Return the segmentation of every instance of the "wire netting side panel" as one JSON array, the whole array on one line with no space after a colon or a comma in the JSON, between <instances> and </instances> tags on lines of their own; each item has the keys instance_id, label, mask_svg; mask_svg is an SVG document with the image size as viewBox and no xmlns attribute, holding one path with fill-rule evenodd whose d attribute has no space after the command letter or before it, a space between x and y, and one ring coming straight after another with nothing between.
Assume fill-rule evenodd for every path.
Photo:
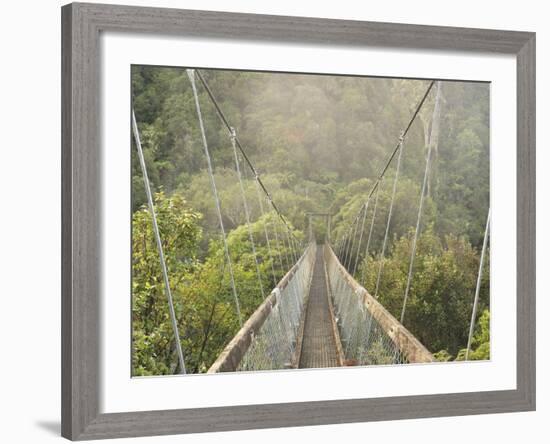
<instances>
[{"instance_id":1,"label":"wire netting side panel","mask_svg":"<svg viewBox=\"0 0 550 444\"><path fill-rule=\"evenodd\" d=\"M386 333L364 304L362 291L356 291L347 281L335 260L329 260L327 269L329 276L332 299L335 311L336 320L346 361L352 365L381 365L407 363L406 359L393 341Z\"/></svg>"},{"instance_id":2,"label":"wire netting side panel","mask_svg":"<svg viewBox=\"0 0 550 444\"><path fill-rule=\"evenodd\" d=\"M239 371L268 370L291 368L292 358L296 351L297 337L314 263L315 255L315 247L310 246L289 281L283 289L276 288L274 291L276 295L275 302L270 313L259 330L252 336L250 346L244 355L237 369Z\"/></svg>"}]
</instances>

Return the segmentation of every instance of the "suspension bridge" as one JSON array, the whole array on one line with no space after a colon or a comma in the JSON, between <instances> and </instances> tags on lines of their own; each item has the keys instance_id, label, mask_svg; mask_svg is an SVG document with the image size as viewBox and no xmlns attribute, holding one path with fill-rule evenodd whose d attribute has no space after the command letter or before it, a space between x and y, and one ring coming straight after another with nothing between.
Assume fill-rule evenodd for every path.
<instances>
[{"instance_id":1,"label":"suspension bridge","mask_svg":"<svg viewBox=\"0 0 550 444\"><path fill-rule=\"evenodd\" d=\"M428 349L403 325L413 277L417 242L421 229L421 222L432 155L439 133L440 94L441 82L430 83L370 190L365 196L364 203L347 228L333 244L331 237L331 213L306 213L309 234L307 242L298 238L292 226L276 204L209 86L199 70L188 69L187 73L191 84L215 207L224 247L225 262L229 271L231 290L240 328L208 370L209 373L300 368L315 368L433 362L434 358ZM424 176L418 201L417 219L410 254L406 285L399 319L393 316L378 300L380 285L405 141L412 125L432 91L435 96L429 135L427 140ZM211 100L231 142L251 249L255 260L257 278L263 301L248 319L243 320L232 261L197 88L197 78ZM378 252L379 262L375 287L366 289L358 281L365 282L358 275L358 263L369 260L372 236L378 210L380 189L392 163L395 168L389 205L383 221L385 228L382 246ZM264 236L271 260L274 288L268 289L261 275L255 239L251 226L251 212L243 184L246 177L246 171L250 171L255 184L261 216L272 212L275 216L274 222L263 224ZM132 111L132 129L141 167L159 255L174 338L180 337L163 249L136 118ZM468 359L476 319L482 273L489 235L490 215L488 211L475 292L472 296L472 308L466 355ZM311 223L314 218L323 218L327 235L323 242L316 242ZM186 374L185 354L180 341L175 341L180 373ZM278 259L282 268L286 263L288 270L277 283L273 264ZM283 245L283 252L272 253L276 246Z\"/></svg>"}]
</instances>

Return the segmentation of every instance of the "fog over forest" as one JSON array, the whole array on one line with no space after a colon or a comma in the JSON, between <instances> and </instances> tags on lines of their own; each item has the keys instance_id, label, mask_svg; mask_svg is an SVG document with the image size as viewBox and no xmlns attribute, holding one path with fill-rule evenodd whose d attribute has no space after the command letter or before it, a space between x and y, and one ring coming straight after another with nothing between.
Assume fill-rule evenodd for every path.
<instances>
[{"instance_id":1,"label":"fog over forest","mask_svg":"<svg viewBox=\"0 0 550 444\"><path fill-rule=\"evenodd\" d=\"M331 242L341 239L360 210L431 81L418 80L207 70L200 71L273 199L290 224L296 237L307 242L308 212L328 212L332 214ZM192 89L185 68L132 66L132 99L159 221L186 360L192 372L205 372L239 328L232 304L230 284ZM489 119L489 83L442 82L437 143L433 145L412 286L404 325L441 361L463 359L489 202ZM436 87L432 89L405 139L385 258L380 258L396 165L393 161L380 184L378 208L368 258L361 249L354 277L368 290L373 292L380 260L384 260L378 300L398 319L401 308L432 123ZM133 371L134 375L173 374L176 361L162 278L139 161L132 144ZM204 87L197 81L201 108L244 318L252 314L263 299L257 281L231 139ZM270 289L287 270L274 258L278 244L269 251L263 236L265 225L274 223L274 212L262 212L252 171L239 158L264 285ZM489 359L489 268L486 263L481 290L478 320L470 359ZM327 240L326 226L321 218L315 219L314 232L318 243Z\"/></svg>"}]
</instances>

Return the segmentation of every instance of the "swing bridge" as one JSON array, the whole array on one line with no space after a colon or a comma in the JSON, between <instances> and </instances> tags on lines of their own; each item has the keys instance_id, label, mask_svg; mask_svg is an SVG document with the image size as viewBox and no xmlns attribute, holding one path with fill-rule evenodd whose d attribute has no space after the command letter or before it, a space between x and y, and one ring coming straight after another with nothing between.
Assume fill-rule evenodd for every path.
<instances>
[{"instance_id":1,"label":"swing bridge","mask_svg":"<svg viewBox=\"0 0 550 444\"><path fill-rule=\"evenodd\" d=\"M307 243L297 239L292 228L275 203L200 71L188 68L187 73L191 84L218 220L224 245L225 260L229 270L234 305L241 327L209 369L208 373L299 368L316 368L363 365L421 363L434 362L432 354L403 324L414 271L417 239L421 230L421 219L432 155L439 133L440 95L441 82L432 81L425 92L360 209L347 228L333 244L331 237L331 215L327 213L307 213L309 238ZM416 225L410 255L407 280L400 318L394 317L378 300L378 295L404 146L407 134L431 91L435 91L434 109L426 149L425 170L419 199ZM247 320L242 319L239 297L232 270L231 257L197 89L197 78L211 100L221 121L227 130L231 141L252 253L256 260L256 273L264 300ZM270 211L277 215L277 223L264 224L265 243L272 256L271 246L283 245L288 271L268 294L261 276L251 224L251 213L243 185L244 169L250 170L256 187L261 215ZM385 221L385 233L381 250L377 253L380 259L375 288L366 289L357 280L358 263L369 258L369 250L378 207L381 184L392 162L395 166L391 198ZM180 338L166 264L136 119L132 111L132 129L142 170L161 266L174 337ZM468 359L476 318L481 279L489 232L490 214L488 209L485 232L472 308L466 355ZM316 243L311 223L314 218L324 218L326 233L324 242ZM180 373L186 373L184 353L180 341L175 341ZM272 257L271 268L275 279L273 264L277 255L282 267L284 262L280 251Z\"/></svg>"}]
</instances>

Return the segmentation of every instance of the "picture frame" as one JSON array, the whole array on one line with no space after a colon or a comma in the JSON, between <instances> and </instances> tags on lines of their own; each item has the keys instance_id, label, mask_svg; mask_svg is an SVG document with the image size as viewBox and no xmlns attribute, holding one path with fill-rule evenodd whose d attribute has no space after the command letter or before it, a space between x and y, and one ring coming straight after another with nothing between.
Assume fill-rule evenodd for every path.
<instances>
[{"instance_id":1,"label":"picture frame","mask_svg":"<svg viewBox=\"0 0 550 444\"><path fill-rule=\"evenodd\" d=\"M62 7L62 393L62 436L74 440L238 430L357 422L535 410L535 124L535 33L311 18L78 3ZM106 31L269 41L357 47L367 46L514 55L517 63L517 388L511 390L253 405L113 413L101 413L99 407L100 318L101 246L101 186L99 72L101 56L100 33Z\"/></svg>"}]
</instances>

